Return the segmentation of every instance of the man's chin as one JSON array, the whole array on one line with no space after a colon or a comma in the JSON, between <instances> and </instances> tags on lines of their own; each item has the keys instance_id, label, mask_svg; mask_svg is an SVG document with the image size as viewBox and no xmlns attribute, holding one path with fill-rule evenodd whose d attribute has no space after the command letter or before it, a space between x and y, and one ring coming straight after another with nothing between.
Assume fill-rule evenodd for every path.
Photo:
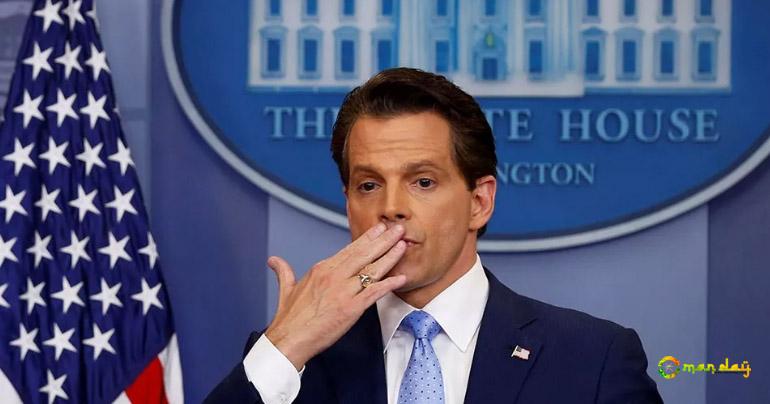
<instances>
[{"instance_id":1,"label":"man's chin","mask_svg":"<svg viewBox=\"0 0 770 404\"><path fill-rule=\"evenodd\" d=\"M413 284L414 272L411 268L412 266L405 262L404 263L403 259L387 273L382 277L384 278L401 275L406 275L406 281L405 285L398 289L399 291L405 288L410 288L410 284Z\"/></svg>"},{"instance_id":2,"label":"man's chin","mask_svg":"<svg viewBox=\"0 0 770 404\"><path fill-rule=\"evenodd\" d=\"M395 293L406 293L424 286L418 276L420 272L419 268L416 266L407 262L401 261L385 275L387 277L401 275L406 276L406 281L403 286L393 291Z\"/></svg>"}]
</instances>

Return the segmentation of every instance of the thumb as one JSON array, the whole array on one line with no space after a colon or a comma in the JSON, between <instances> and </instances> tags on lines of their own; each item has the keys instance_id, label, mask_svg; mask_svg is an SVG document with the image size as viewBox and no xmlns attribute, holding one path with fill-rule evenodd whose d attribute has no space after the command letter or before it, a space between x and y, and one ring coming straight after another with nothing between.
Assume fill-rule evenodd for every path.
<instances>
[{"instance_id":1,"label":"thumb","mask_svg":"<svg viewBox=\"0 0 770 404\"><path fill-rule=\"evenodd\" d=\"M276 256L271 256L267 262L268 267L275 272L277 278L279 289L279 293L278 310L280 311L284 303L288 297L296 282L294 272L292 268L283 258Z\"/></svg>"}]
</instances>

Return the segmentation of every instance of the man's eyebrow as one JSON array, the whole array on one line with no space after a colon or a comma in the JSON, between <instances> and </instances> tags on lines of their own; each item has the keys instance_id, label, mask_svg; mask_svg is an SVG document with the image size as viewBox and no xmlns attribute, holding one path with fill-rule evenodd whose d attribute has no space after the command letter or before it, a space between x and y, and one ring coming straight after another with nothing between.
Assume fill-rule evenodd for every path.
<instances>
[{"instance_id":1,"label":"man's eyebrow","mask_svg":"<svg viewBox=\"0 0 770 404\"><path fill-rule=\"evenodd\" d=\"M367 165L362 165L358 164L360 165L355 165L351 167L350 172L353 173L360 172L377 174L378 172L374 167Z\"/></svg>"},{"instance_id":2,"label":"man's eyebrow","mask_svg":"<svg viewBox=\"0 0 770 404\"><path fill-rule=\"evenodd\" d=\"M403 170L407 172L415 172L430 169L441 172L445 172L445 170L431 160L419 160L421 161L410 162L402 165ZM379 174L378 170L372 166L363 164L358 164L351 167L351 173L362 173Z\"/></svg>"},{"instance_id":3,"label":"man's eyebrow","mask_svg":"<svg viewBox=\"0 0 770 404\"><path fill-rule=\"evenodd\" d=\"M432 169L437 171L444 172L445 170L431 160L422 160L414 162L408 163L403 166L406 172L414 172L423 170L428 169Z\"/></svg>"}]
</instances>

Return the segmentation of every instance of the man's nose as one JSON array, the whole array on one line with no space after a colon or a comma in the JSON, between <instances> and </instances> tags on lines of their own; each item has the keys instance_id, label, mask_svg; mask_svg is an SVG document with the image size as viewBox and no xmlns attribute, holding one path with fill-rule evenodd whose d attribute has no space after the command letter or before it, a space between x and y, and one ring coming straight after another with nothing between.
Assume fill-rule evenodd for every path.
<instances>
[{"instance_id":1,"label":"man's nose","mask_svg":"<svg viewBox=\"0 0 770 404\"><path fill-rule=\"evenodd\" d=\"M385 197L382 204L381 220L387 223L390 222L398 222L409 219L411 216L411 211L409 205L409 197L407 191L402 189L403 188L397 186L395 187L388 187L385 193Z\"/></svg>"}]
</instances>

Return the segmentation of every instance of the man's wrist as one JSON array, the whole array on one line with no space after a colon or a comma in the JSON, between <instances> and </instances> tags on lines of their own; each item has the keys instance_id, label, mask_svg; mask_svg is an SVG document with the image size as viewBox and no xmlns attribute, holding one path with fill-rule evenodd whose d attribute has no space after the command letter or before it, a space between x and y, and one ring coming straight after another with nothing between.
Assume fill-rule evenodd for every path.
<instances>
[{"instance_id":1,"label":"man's wrist","mask_svg":"<svg viewBox=\"0 0 770 404\"><path fill-rule=\"evenodd\" d=\"M294 341L291 334L284 333L279 330L268 328L264 334L275 348L292 364L297 371L303 369L306 363L311 358L303 352L303 348L308 346L304 343Z\"/></svg>"},{"instance_id":2,"label":"man's wrist","mask_svg":"<svg viewBox=\"0 0 770 404\"><path fill-rule=\"evenodd\" d=\"M272 343L266 335L262 335L251 348L242 362L247 378L258 392L263 402L267 404L282 404L292 402L299 393L302 371L297 371L294 366Z\"/></svg>"}]
</instances>

